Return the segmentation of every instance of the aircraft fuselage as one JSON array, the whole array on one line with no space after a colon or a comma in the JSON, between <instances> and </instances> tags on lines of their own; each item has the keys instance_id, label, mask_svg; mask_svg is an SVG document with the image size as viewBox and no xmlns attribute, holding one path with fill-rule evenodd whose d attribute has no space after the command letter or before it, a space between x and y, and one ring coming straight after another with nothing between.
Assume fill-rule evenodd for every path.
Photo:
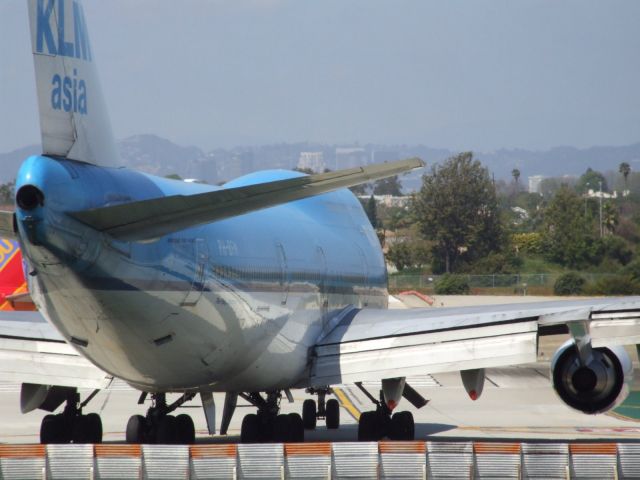
<instances>
[{"instance_id":1,"label":"aircraft fuselage","mask_svg":"<svg viewBox=\"0 0 640 480\"><path fill-rule=\"evenodd\" d=\"M125 169L106 168L69 160L35 156L24 161L17 178L16 189L30 184L42 192L42 204L32 209L17 208L17 222L29 273L30 292L43 315L84 355L101 368L141 389L152 391L206 390L235 391L260 391L307 385L309 350L329 327L327 320L346 306L381 308L387 307L386 268L378 240L358 200L346 189L177 232L149 242L123 242L96 231L72 219L65 213L169 195L187 195L214 190L220 187L164 179ZM251 174L226 184L225 189L301 175L285 171L268 171Z\"/></svg>"}]
</instances>

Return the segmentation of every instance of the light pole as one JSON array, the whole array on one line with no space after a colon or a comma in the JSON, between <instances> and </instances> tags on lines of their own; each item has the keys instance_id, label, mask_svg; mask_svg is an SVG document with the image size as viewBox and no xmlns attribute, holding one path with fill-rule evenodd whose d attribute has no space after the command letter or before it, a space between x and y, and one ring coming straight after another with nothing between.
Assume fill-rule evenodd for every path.
<instances>
[{"instance_id":1,"label":"light pole","mask_svg":"<svg viewBox=\"0 0 640 480\"><path fill-rule=\"evenodd\" d=\"M603 215L602 206L602 181L599 181L599 219L600 235L601 239L603 236L603 232L602 213Z\"/></svg>"}]
</instances>

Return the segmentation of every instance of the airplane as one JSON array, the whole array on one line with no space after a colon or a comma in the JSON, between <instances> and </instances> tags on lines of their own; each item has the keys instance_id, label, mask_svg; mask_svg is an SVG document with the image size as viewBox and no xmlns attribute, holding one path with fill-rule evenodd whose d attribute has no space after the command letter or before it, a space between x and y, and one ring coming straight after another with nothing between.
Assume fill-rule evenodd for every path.
<instances>
[{"instance_id":1,"label":"airplane","mask_svg":"<svg viewBox=\"0 0 640 480\"><path fill-rule=\"evenodd\" d=\"M23 255L29 291L37 312L0 311L0 379L22 382L20 401L23 413L38 409L52 412L41 421L41 443L100 443L103 425L97 413L83 413L94 395L118 377L141 392L139 403L152 400L146 416L132 415L126 426L127 443L192 443L195 439L194 423L188 414L173 415L177 408L200 395L209 433L226 433L240 397L257 409L242 418L241 442L298 441L323 418L328 429L340 428L340 407L330 387L353 382L371 398L372 409L362 414L358 423L358 440L413 440L415 423L411 411L395 411L403 398L419 409L428 401L405 381L410 375L457 371L472 400L482 395L485 368L535 362L539 336L567 331L572 338L557 351L551 365L553 386L563 402L588 414L608 411L627 396L633 363L622 346L640 344L640 301L639 297L441 309L388 310L387 270L380 244L357 198L346 188L424 166L419 158L311 175L282 170L258 171L216 187L161 178L122 168L101 90L82 6L78 0L28 0L43 153L25 159L16 177L15 211L0 211L0 236L18 240ZM305 400L301 414L280 414L283 397L293 402L292 389L303 389L318 398ZM226 392L219 431L216 425L213 392ZM382 383L377 398L361 384L373 380ZM93 393L81 400L78 388L93 388ZM168 392L181 395L169 404Z\"/></svg>"}]
</instances>

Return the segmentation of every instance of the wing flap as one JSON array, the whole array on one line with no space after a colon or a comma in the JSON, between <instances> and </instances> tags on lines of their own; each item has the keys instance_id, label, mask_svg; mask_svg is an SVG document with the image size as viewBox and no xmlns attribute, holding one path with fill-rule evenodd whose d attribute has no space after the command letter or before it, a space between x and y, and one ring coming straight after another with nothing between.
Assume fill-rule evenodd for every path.
<instances>
[{"instance_id":1,"label":"wing flap","mask_svg":"<svg viewBox=\"0 0 640 480\"><path fill-rule=\"evenodd\" d=\"M278 205L318 195L339 189L402 173L425 165L419 158L399 161L344 170L220 190L187 196L177 195L69 213L71 217L99 231L107 233L113 237L121 240L136 241L153 239L179 230L236 216Z\"/></svg>"}]
</instances>

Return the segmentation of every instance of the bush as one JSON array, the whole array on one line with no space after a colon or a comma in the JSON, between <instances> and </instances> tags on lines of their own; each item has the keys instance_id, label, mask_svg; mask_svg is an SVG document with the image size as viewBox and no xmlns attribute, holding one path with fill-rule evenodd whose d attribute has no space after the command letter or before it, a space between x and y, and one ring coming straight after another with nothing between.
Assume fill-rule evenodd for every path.
<instances>
[{"instance_id":1,"label":"bush","mask_svg":"<svg viewBox=\"0 0 640 480\"><path fill-rule=\"evenodd\" d=\"M470 289L469 284L466 277L459 276L455 275L445 274L435 283L435 293L442 295L451 295L470 294Z\"/></svg>"},{"instance_id":2,"label":"bush","mask_svg":"<svg viewBox=\"0 0 640 480\"><path fill-rule=\"evenodd\" d=\"M595 295L603 295L607 296L622 295L635 295L640 293L640 282L636 281L629 275L615 275L617 276L606 277L599 280L594 284L589 286L586 290L588 294Z\"/></svg>"},{"instance_id":3,"label":"bush","mask_svg":"<svg viewBox=\"0 0 640 480\"><path fill-rule=\"evenodd\" d=\"M629 276L634 280L640 280L640 260L635 260L627 265L622 269L622 273Z\"/></svg>"},{"instance_id":4,"label":"bush","mask_svg":"<svg viewBox=\"0 0 640 480\"><path fill-rule=\"evenodd\" d=\"M565 296L568 295L581 295L584 291L584 287L586 282L584 278L578 274L573 272L562 274L555 282L553 289L555 295Z\"/></svg>"},{"instance_id":5,"label":"bush","mask_svg":"<svg viewBox=\"0 0 640 480\"><path fill-rule=\"evenodd\" d=\"M517 233L512 235L511 242L517 254L538 254L543 253L542 242L542 235L537 232L530 232L526 233Z\"/></svg>"}]
</instances>

